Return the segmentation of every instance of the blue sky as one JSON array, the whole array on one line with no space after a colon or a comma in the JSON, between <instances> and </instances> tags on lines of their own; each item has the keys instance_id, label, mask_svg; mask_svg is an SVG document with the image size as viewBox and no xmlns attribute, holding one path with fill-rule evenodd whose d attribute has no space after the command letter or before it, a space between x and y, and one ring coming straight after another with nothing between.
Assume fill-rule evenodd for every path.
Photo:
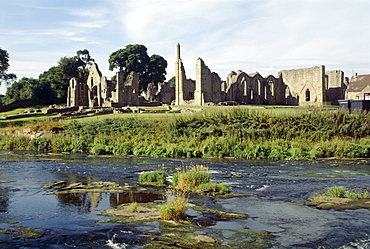
<instances>
[{"instance_id":1,"label":"blue sky","mask_svg":"<svg viewBox=\"0 0 370 249\"><path fill-rule=\"evenodd\" d=\"M0 47L8 51L10 58L9 73L14 73L19 77L37 77L41 73L56 65L60 58L66 56L74 56L77 50L88 49L104 75L109 78L115 74L108 70L108 58L111 53L130 44L144 44L148 49L148 55L159 54L168 61L167 80L174 75L174 69L176 44L180 42L182 57L188 77L194 79L196 59L200 56L212 71L217 72L224 81L230 71L240 70L250 73L258 71L264 76L271 74L276 76L280 70L326 65L326 70L343 70L348 78L354 73L370 74L370 0L364 0L176 0L0 0ZM3 84L0 88L0 93L6 92Z\"/></svg>"}]
</instances>

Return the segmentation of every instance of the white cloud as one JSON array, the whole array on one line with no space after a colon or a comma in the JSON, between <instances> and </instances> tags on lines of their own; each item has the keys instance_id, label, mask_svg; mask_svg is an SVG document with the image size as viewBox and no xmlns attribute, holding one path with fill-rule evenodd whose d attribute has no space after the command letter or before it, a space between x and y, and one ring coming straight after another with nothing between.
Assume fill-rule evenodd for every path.
<instances>
[{"instance_id":1,"label":"white cloud","mask_svg":"<svg viewBox=\"0 0 370 249\"><path fill-rule=\"evenodd\" d=\"M55 65L61 56L72 56L78 49L87 48L96 59L104 75L113 73L108 71L107 59L112 52L129 44L144 44L148 49L148 54L161 54L168 62L168 79L174 75L175 52L177 42L181 44L183 61L189 78L194 78L196 59L201 56L209 67L224 79L231 70L242 70L246 72L258 71L263 75L271 74L276 75L280 70L321 65L326 65L327 70L339 69L344 71L349 77L353 70L361 74L370 73L370 62L368 58L370 51L370 16L367 12L370 8L370 1L317 0L185 0L106 0L102 1L91 1L89 5L81 4L77 1L73 4L60 2L58 4L47 1L35 1L34 8L23 8L21 3L15 8L10 1L5 6L10 9L9 13L3 10L4 23L11 23L0 30L0 46L8 50L10 57L16 61L35 61ZM24 71L22 64L14 64L13 70L26 73L40 68L29 68ZM21 54L28 50L35 53L33 59ZM19 13L26 14L28 19L17 19ZM49 52L47 56L37 56L37 52ZM37 75L49 67L33 74ZM52 15L47 12L38 12L50 10Z\"/></svg>"}]
</instances>

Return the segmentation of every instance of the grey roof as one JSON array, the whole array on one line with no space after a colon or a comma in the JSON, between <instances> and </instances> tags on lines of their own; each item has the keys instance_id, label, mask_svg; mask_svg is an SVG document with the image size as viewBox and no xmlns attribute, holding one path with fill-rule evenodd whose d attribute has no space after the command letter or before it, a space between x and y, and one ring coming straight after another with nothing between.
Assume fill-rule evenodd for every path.
<instances>
[{"instance_id":1,"label":"grey roof","mask_svg":"<svg viewBox=\"0 0 370 249\"><path fill-rule=\"evenodd\" d=\"M367 87L370 85L370 74L365 74L367 75L355 75L352 77L347 89L347 92L361 92Z\"/></svg>"}]
</instances>

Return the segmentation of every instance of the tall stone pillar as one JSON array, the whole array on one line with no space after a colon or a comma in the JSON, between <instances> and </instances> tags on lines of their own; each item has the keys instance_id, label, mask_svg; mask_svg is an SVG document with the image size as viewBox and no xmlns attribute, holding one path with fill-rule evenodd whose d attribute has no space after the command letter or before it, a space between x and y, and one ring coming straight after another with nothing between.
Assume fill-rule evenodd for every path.
<instances>
[{"instance_id":1,"label":"tall stone pillar","mask_svg":"<svg viewBox=\"0 0 370 249\"><path fill-rule=\"evenodd\" d=\"M175 64L175 105L181 105L183 102L183 87L184 81L186 78L182 61L180 55L180 44L178 43L176 48L177 50L176 52L177 56Z\"/></svg>"}]
</instances>

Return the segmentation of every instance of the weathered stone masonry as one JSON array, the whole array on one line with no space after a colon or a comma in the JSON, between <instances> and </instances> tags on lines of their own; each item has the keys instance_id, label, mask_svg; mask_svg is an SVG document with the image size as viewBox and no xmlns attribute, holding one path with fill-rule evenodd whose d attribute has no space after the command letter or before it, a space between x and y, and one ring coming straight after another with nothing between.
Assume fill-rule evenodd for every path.
<instances>
[{"instance_id":1,"label":"weathered stone masonry","mask_svg":"<svg viewBox=\"0 0 370 249\"><path fill-rule=\"evenodd\" d=\"M209 69L201 58L198 58L196 66L196 81L191 80L186 78L185 69L181 57L179 44L177 44L177 59L175 65L176 87L176 92L175 105L197 105L231 103L245 104L274 105L323 105L326 101L334 104L338 104L338 100L344 98L345 90L348 84L348 78L346 81L341 70L325 72L325 66L318 66L310 68L288 70L284 70L278 73L278 78L271 75L263 78L259 73L247 74L239 70L236 72L232 71L227 77L226 81L221 81L220 77Z\"/></svg>"},{"instance_id":2,"label":"weathered stone masonry","mask_svg":"<svg viewBox=\"0 0 370 249\"><path fill-rule=\"evenodd\" d=\"M94 62L92 66L86 82L78 82L73 77L70 81L68 91L67 106L116 107L146 105L156 102L165 104L184 105L201 105L227 104L290 105L319 106L325 103L338 104L338 100L344 99L346 94L352 97L351 93L346 93L349 79L344 77L343 71L338 70L325 72L325 66L317 66L309 68L286 70L280 71L277 77L270 75L263 77L257 72L249 74L242 71L232 72L227 76L226 81L222 81L218 74L210 70L201 58L197 59L195 80L188 79L185 70L181 57L180 44L176 45L175 79L175 88L169 86L168 82L160 83L156 86L149 84L145 97L139 94L139 78L137 73L132 72L126 80L122 72L118 72L116 78L118 83L114 84L103 76ZM370 96L370 82L362 92L366 97ZM360 77L352 77L353 84L357 82ZM353 93L357 88L351 87Z\"/></svg>"}]
</instances>

